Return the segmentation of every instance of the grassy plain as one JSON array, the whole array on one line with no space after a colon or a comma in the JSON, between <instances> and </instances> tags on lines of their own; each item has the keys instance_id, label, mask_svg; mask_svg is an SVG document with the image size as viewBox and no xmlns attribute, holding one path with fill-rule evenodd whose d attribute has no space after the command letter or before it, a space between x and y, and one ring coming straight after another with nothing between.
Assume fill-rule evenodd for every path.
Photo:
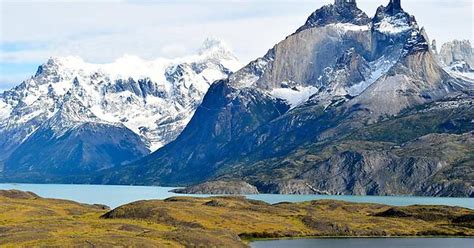
<instances>
[{"instance_id":1,"label":"grassy plain","mask_svg":"<svg viewBox=\"0 0 474 248\"><path fill-rule=\"evenodd\" d=\"M207 198L175 197L164 200L140 201L121 206L111 211L106 206L81 204L71 201L41 198L32 193L17 191L0 191L0 246L5 247L196 247L246 247L249 240L264 238L310 237L328 237L435 236L474 236L474 211L462 208L439 206L423 206L395 207L373 204L360 204L326 200L300 203L289 203L269 204L240 197L217 197Z\"/></svg>"}]
</instances>

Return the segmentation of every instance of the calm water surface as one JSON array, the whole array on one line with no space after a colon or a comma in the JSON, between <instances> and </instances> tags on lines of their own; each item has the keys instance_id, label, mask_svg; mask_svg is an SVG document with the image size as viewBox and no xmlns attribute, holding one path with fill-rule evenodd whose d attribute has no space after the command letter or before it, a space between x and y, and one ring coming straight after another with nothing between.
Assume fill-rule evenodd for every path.
<instances>
[{"instance_id":1,"label":"calm water surface","mask_svg":"<svg viewBox=\"0 0 474 248\"><path fill-rule=\"evenodd\" d=\"M252 248L286 248L290 247L307 248L328 248L326 247L335 248L381 248L379 247L388 248L472 248L474 243L474 239L470 238L386 238L364 239L352 239L304 239L282 240L260 241L253 242L250 244Z\"/></svg>"},{"instance_id":2,"label":"calm water surface","mask_svg":"<svg viewBox=\"0 0 474 248\"><path fill-rule=\"evenodd\" d=\"M122 186L100 185L73 185L67 184L63 185L55 184L0 184L0 189L14 189L33 192L43 197L65 199L84 203L95 204L103 204L114 208L118 206L138 200L165 199L177 195L168 191L175 188L165 187L139 186ZM418 205L438 205L459 206L474 209L474 199L470 198L445 198L423 197L397 197L375 196L338 196L316 195L279 195L261 194L259 195L249 195L248 198L252 199L261 200L269 203L288 202L298 202L325 199L344 200L342 201L356 202L377 203L397 206ZM197 197L207 197L210 195L193 195Z\"/></svg>"}]
</instances>

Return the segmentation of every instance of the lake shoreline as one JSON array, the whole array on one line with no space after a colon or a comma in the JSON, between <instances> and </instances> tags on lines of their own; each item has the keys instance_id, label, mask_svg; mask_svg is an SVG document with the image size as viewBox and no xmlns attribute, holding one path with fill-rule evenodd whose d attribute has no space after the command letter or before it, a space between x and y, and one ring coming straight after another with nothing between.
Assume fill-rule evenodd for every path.
<instances>
[{"instance_id":1,"label":"lake shoreline","mask_svg":"<svg viewBox=\"0 0 474 248\"><path fill-rule=\"evenodd\" d=\"M138 185L116 184L99 184L77 183L60 183L52 182L54 183L36 182L16 182L4 181L0 180L0 185L66 185L89 186L100 186L123 187L142 187L163 188L167 188L172 189L168 192L174 193L178 195L186 195L184 196L194 195L198 196L205 195L223 195L230 196L241 195L239 194L224 194L218 193L214 194L210 193L206 194L196 193L180 193L185 189L189 187L183 186L171 186L149 185ZM246 195L264 195L287 196L312 196L316 195L321 196L340 196L363 197L387 197L426 198L451 199L470 199L474 200L474 197L462 197L440 196L409 195L360 195L338 194L288 194L266 193L254 193L252 194L243 194Z\"/></svg>"},{"instance_id":2,"label":"lake shoreline","mask_svg":"<svg viewBox=\"0 0 474 248\"><path fill-rule=\"evenodd\" d=\"M170 191L178 188L170 187L148 186L103 185L79 184L34 184L12 183L0 183L0 189L6 190L15 189L25 191L31 191L43 197L49 198L64 199L91 204L101 204L109 206L113 208L135 201L144 200L164 199L175 196L188 196L197 197L222 196L222 195L181 194L174 193ZM338 200L357 203L367 203L397 206L424 205L437 205L456 206L474 209L474 198L457 198L435 197L399 196L358 196L336 195L292 195L270 194L253 194L244 196L248 199L259 200L272 204L284 202L300 202L316 200Z\"/></svg>"}]
</instances>

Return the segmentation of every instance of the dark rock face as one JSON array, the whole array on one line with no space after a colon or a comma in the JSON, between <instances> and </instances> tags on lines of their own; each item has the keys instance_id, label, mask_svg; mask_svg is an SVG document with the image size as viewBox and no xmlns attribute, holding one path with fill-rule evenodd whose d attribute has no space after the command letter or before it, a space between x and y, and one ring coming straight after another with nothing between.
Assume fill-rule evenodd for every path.
<instances>
[{"instance_id":1,"label":"dark rock face","mask_svg":"<svg viewBox=\"0 0 474 248\"><path fill-rule=\"evenodd\" d=\"M390 0L389 5L388 3L387 9L391 14L395 14L400 12L404 10L402 9L401 4L401 0Z\"/></svg>"},{"instance_id":2,"label":"dark rock face","mask_svg":"<svg viewBox=\"0 0 474 248\"><path fill-rule=\"evenodd\" d=\"M208 194L229 195L244 195L257 194L259 193L256 187L247 183L243 181L212 181L180 189L173 190L172 192L176 193L185 194Z\"/></svg>"},{"instance_id":3,"label":"dark rock face","mask_svg":"<svg viewBox=\"0 0 474 248\"><path fill-rule=\"evenodd\" d=\"M316 194L320 194L325 195L330 193L326 191L322 191L315 188L305 180L297 179L292 179L288 180L282 180L266 182L258 182L258 186L263 192L271 194L292 194L301 195Z\"/></svg>"},{"instance_id":4,"label":"dark rock face","mask_svg":"<svg viewBox=\"0 0 474 248\"><path fill-rule=\"evenodd\" d=\"M310 15L305 24L295 32L300 32L307 29L320 26L324 26L328 24L343 23L349 23L357 25L366 25L370 23L370 19L363 11L358 8L355 1L351 1L341 0L343 1L336 0L334 5L327 5L319 9Z\"/></svg>"},{"instance_id":5,"label":"dark rock face","mask_svg":"<svg viewBox=\"0 0 474 248\"><path fill-rule=\"evenodd\" d=\"M471 196L473 191L472 181L467 177L456 180L455 174L472 174L472 157L468 151L472 150L473 106L474 93L469 82L451 76L442 69L430 49L426 33L419 28L414 17L403 11L399 1L392 1L387 7L380 7L372 20L366 18L346 20L346 16L360 16L354 2L337 1L335 5L326 6L314 13L303 27L270 50L265 56L254 61L225 80L213 85L190 123L176 141L144 159L113 172L109 171L97 178L97 182L108 183L178 185L188 185L210 180L242 180L256 186L260 193L316 194L407 195L446 195ZM295 106L272 94L274 89L298 92L298 87L314 87L318 89L302 103Z\"/></svg>"}]
</instances>

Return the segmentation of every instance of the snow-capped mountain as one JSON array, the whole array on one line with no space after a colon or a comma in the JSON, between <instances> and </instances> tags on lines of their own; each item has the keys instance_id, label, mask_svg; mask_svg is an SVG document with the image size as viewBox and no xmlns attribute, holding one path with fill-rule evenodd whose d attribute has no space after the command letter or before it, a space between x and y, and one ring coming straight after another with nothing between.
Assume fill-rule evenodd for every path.
<instances>
[{"instance_id":1,"label":"snow-capped mountain","mask_svg":"<svg viewBox=\"0 0 474 248\"><path fill-rule=\"evenodd\" d=\"M248 66L230 76L230 82L235 88L255 87L263 90L274 97L284 100L291 104L293 108L310 100L318 102L326 108L333 104L338 104L358 97L359 99L352 101L354 105L361 103L367 94L375 95L385 99L391 98L395 101L387 106L384 112L380 114L374 105L374 119L383 114L396 114L399 110L409 106L409 101L425 101L421 99L402 99L386 96L394 91L401 91L410 86L401 84L384 86L376 90L377 85L381 85L389 71L394 71L397 64L401 64L404 58L408 58L410 54L429 49L428 38L424 29L419 27L414 17L403 10L399 0L391 0L387 6L380 6L373 18L369 18L365 13L358 8L355 1L337 1L333 4L324 6L313 13L302 27L293 34L278 44L263 57L253 62ZM432 57L428 53L427 63L433 63ZM372 96L368 96L370 102L375 102ZM378 92L367 93L369 88ZM451 86L441 87L450 90ZM412 97L417 98L414 93ZM396 79L402 81L406 79Z\"/></svg>"},{"instance_id":2,"label":"snow-capped mountain","mask_svg":"<svg viewBox=\"0 0 474 248\"><path fill-rule=\"evenodd\" d=\"M132 56L125 56L110 64L94 64L88 63L77 57L54 57L39 67L35 75L14 88L0 95L0 161L4 161L24 142L43 126L48 126L53 131L56 138L85 123L94 123L129 129L138 136L150 151L154 151L176 138L189 121L210 85L215 81L226 77L242 66L236 57L222 41L210 38L205 41L196 55L173 59L159 59L148 61Z\"/></svg>"},{"instance_id":3,"label":"snow-capped mountain","mask_svg":"<svg viewBox=\"0 0 474 248\"><path fill-rule=\"evenodd\" d=\"M186 185L212 180L243 180L255 185L261 193L306 193L329 192L333 194L417 194L470 196L474 189L470 180L472 159L467 151L473 150L474 84L469 81L451 76L438 62L430 47L426 31L418 26L415 17L403 10L400 0L390 0L388 4L378 8L374 17L370 18L358 8L355 0L337 0L332 4L326 5L312 13L305 24L272 48L263 57L258 58L227 78L213 84L190 122L177 139L161 149L138 161L103 173L94 182L98 183ZM469 175L453 181L451 175Z\"/></svg>"}]
</instances>

